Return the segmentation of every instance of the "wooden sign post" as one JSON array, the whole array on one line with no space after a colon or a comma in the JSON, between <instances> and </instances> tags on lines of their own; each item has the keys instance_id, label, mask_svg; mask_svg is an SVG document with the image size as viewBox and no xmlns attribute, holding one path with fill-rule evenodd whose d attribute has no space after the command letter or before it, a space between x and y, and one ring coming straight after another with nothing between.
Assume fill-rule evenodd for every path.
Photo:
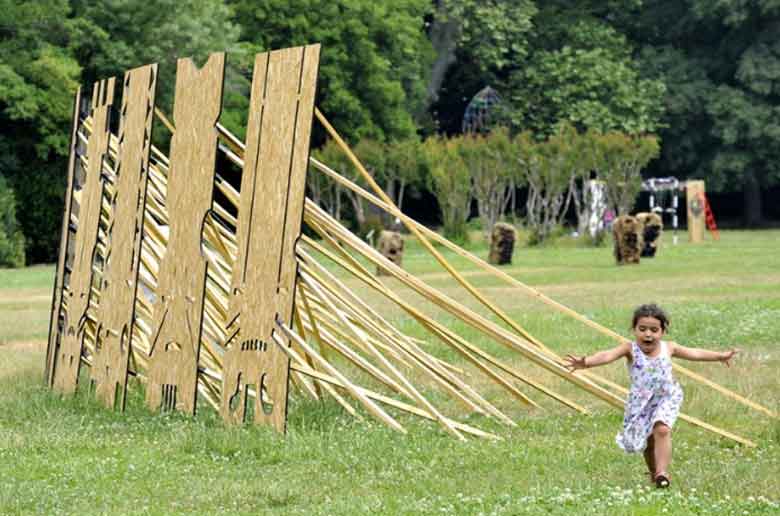
<instances>
[{"instance_id":1,"label":"wooden sign post","mask_svg":"<svg viewBox=\"0 0 780 516\"><path fill-rule=\"evenodd\" d=\"M700 243L704 241L705 221L704 180L688 180L686 186L687 221L689 240L692 243Z\"/></svg>"}]
</instances>

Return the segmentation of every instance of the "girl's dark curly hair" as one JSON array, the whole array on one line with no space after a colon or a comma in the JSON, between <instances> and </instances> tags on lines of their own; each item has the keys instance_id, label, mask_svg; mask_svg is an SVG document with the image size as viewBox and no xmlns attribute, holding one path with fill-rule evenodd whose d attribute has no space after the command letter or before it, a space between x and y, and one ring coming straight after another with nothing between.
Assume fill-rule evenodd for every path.
<instances>
[{"instance_id":1,"label":"girl's dark curly hair","mask_svg":"<svg viewBox=\"0 0 780 516\"><path fill-rule=\"evenodd\" d=\"M670 321L668 316L662 308L652 302L651 304L643 304L636 308L633 315L632 324L632 328L636 327L638 320L643 317L651 317L656 319L660 322L662 330L666 331L670 325Z\"/></svg>"}]
</instances>

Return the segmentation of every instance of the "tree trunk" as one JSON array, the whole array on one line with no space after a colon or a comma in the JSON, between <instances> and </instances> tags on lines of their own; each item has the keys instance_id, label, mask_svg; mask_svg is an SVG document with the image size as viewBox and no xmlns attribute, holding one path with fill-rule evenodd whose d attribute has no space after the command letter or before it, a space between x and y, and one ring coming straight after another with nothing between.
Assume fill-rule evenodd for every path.
<instances>
[{"instance_id":1,"label":"tree trunk","mask_svg":"<svg viewBox=\"0 0 780 516\"><path fill-rule=\"evenodd\" d=\"M760 184L754 172L747 172L745 178L743 185L743 201L744 199L743 218L744 224L748 227L757 227L761 225L763 221L762 214L762 206Z\"/></svg>"},{"instance_id":2,"label":"tree trunk","mask_svg":"<svg viewBox=\"0 0 780 516\"><path fill-rule=\"evenodd\" d=\"M438 94L444 79L447 69L456 60L455 51L457 47L457 42L460 29L459 24L455 21L447 19L447 14L443 5L437 5L437 10L434 16L430 33L430 37L432 45L436 53L436 58L432 66L430 77L430 81L427 88L429 105L438 100ZM440 1L436 4L442 4Z\"/></svg>"},{"instance_id":3,"label":"tree trunk","mask_svg":"<svg viewBox=\"0 0 780 516\"><path fill-rule=\"evenodd\" d=\"M406 184L404 180L401 180L398 196L397 206L400 212L402 210Z\"/></svg>"}]
</instances>

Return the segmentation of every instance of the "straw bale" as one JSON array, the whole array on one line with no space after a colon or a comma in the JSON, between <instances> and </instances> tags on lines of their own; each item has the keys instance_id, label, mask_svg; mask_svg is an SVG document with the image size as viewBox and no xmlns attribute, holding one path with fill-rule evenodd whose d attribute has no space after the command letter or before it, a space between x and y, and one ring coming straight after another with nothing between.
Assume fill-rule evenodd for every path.
<instances>
[{"instance_id":1,"label":"straw bale","mask_svg":"<svg viewBox=\"0 0 780 516\"><path fill-rule=\"evenodd\" d=\"M629 264L639 264L642 246L642 225L635 217L628 215L622 215L613 222L614 252L615 257L618 265Z\"/></svg>"},{"instance_id":2,"label":"straw bale","mask_svg":"<svg viewBox=\"0 0 780 516\"><path fill-rule=\"evenodd\" d=\"M493 227L491 234L490 251L488 259L489 263L497 265L511 264L515 241L516 241L516 232L514 227L507 223L498 222Z\"/></svg>"},{"instance_id":3,"label":"straw bale","mask_svg":"<svg viewBox=\"0 0 780 516\"><path fill-rule=\"evenodd\" d=\"M404 249L404 241L402 236L399 232L384 230L380 232L380 233L377 243L377 248L382 255L400 267L402 265L402 261ZM383 269L377 268L377 274L380 275L384 273Z\"/></svg>"},{"instance_id":4,"label":"straw bale","mask_svg":"<svg viewBox=\"0 0 780 516\"><path fill-rule=\"evenodd\" d=\"M661 218L658 214L651 212L642 212L636 214L637 220L642 224L643 232L643 246L641 254L642 257L654 257L657 251L660 240L663 230L663 222Z\"/></svg>"}]
</instances>

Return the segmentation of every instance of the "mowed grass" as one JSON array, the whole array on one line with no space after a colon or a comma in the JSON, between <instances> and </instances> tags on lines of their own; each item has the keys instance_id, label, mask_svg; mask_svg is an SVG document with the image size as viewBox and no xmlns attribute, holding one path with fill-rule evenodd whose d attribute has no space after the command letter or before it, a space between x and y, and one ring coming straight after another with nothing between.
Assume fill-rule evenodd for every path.
<instances>
[{"instance_id":1,"label":"mowed grass","mask_svg":"<svg viewBox=\"0 0 780 516\"><path fill-rule=\"evenodd\" d=\"M441 344L432 339L398 309L345 275L347 284L405 332L426 340L427 350L467 370L469 382L518 424L513 429L481 416L464 414L462 408L418 378L426 394L447 414L502 436L501 441L456 441L433 424L397 413L408 434L393 433L364 413L364 422L351 419L334 401L314 402L292 391L286 437L260 427L227 428L204 402L197 417L151 414L144 408L142 386L132 384L127 413L118 414L99 407L85 387L66 400L52 394L41 384L54 268L35 267L17 271L0 270L0 514L571 514L777 514L780 510L780 422L682 377L685 394L684 412L755 441L759 447L747 448L680 421L674 431L673 488L662 492L649 488L640 456L623 454L613 442L623 414L484 337L449 314L413 294L394 279L382 279L408 300L471 340L556 391L586 406L592 415L579 415L525 385L518 386L543 408L529 411ZM514 264L503 271L609 328L627 335L632 309L642 302L659 301L673 317L670 338L687 345L720 349L735 346L743 350L730 370L717 364L681 363L775 411L780 411L780 350L780 231L743 232L726 231L720 241L694 245L663 246L656 258L631 267L615 267L609 248L582 248L562 240L557 247L516 249ZM613 344L608 338L445 252L467 277L533 335L558 352L589 353ZM442 272L434 260L408 239L404 267L481 314L493 318ZM615 363L597 371L625 385L625 366ZM472 250L485 256L484 245L476 243Z\"/></svg>"}]
</instances>

